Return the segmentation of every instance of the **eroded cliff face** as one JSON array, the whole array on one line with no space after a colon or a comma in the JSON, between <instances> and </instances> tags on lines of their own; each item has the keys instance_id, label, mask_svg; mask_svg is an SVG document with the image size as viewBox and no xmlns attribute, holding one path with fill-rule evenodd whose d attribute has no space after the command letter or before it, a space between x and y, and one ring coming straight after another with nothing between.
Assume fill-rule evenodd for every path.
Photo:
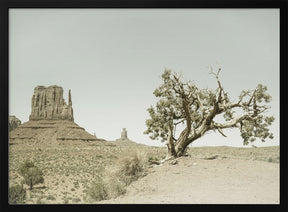
<instances>
[{"instance_id":1,"label":"eroded cliff face","mask_svg":"<svg viewBox=\"0 0 288 212\"><path fill-rule=\"evenodd\" d=\"M65 120L74 121L72 103L71 96L71 92L69 89L68 101L68 105L65 101L63 97L63 88L59 86L54 85L52 86L46 87L42 86L38 86L34 88L34 93L32 97L31 108L31 115L29 116L29 120Z\"/></svg>"}]
</instances>

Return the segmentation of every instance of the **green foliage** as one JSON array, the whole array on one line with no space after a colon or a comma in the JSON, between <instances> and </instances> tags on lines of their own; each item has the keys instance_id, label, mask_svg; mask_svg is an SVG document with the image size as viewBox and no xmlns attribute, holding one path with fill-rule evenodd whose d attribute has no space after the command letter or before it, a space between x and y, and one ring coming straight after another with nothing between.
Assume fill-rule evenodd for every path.
<instances>
[{"instance_id":1,"label":"green foliage","mask_svg":"<svg viewBox=\"0 0 288 212\"><path fill-rule=\"evenodd\" d=\"M26 174L29 168L35 167L35 164L31 161L27 160L19 167L19 171L18 169L20 175L23 176Z\"/></svg>"},{"instance_id":2,"label":"green foliage","mask_svg":"<svg viewBox=\"0 0 288 212\"><path fill-rule=\"evenodd\" d=\"M9 203L12 204L18 204L25 203L26 195L26 189L23 188L23 185L17 185L9 187Z\"/></svg>"},{"instance_id":3,"label":"green foliage","mask_svg":"<svg viewBox=\"0 0 288 212\"><path fill-rule=\"evenodd\" d=\"M259 115L255 120L245 120L242 122L241 135L242 139L243 137L243 141L244 145L246 145L250 142L253 142L257 139L255 138L260 138L262 142L265 142L265 139L268 138L273 139L273 134L269 132L269 130L268 126L270 126L274 120L275 119L273 116L269 117L264 117L263 115Z\"/></svg>"},{"instance_id":4,"label":"green foliage","mask_svg":"<svg viewBox=\"0 0 288 212\"><path fill-rule=\"evenodd\" d=\"M147 129L143 134L149 134L151 139L155 140L161 138L162 142L166 141L168 136L168 128L172 126L175 128L178 123L186 124L187 114L186 114L183 106L186 102L189 106L190 110L191 125L195 128L199 127L200 124L203 119L203 115L207 115L208 110L209 112L214 104L216 96L215 91L208 89L198 89L197 86L190 81L183 80L181 74L174 73L170 70L165 70L162 76L163 84L156 88L154 94L159 100L156 104L155 108L152 106L147 110L151 118L146 120ZM203 114L205 110L206 114Z\"/></svg>"},{"instance_id":5,"label":"green foliage","mask_svg":"<svg viewBox=\"0 0 288 212\"><path fill-rule=\"evenodd\" d=\"M34 185L39 184L44 182L43 172L36 166L35 165L33 162L29 161L25 161L20 167L19 169L19 173L24 179L23 183L24 182L26 184L32 189Z\"/></svg>"},{"instance_id":6,"label":"green foliage","mask_svg":"<svg viewBox=\"0 0 288 212\"><path fill-rule=\"evenodd\" d=\"M243 90L239 96L239 101L235 102L231 102L227 92L225 92L219 80L219 73L221 69L216 73L212 72L216 77L218 85L217 90L207 89L200 89L190 81L183 80L181 74L174 73L170 70L165 70L161 77L163 82L158 88L156 88L153 94L159 99L155 106L151 106L147 110L150 116L146 121L147 130L143 134L148 134L152 140L159 139L163 142L172 137L173 143L181 148L186 148L187 144L204 135L206 131L212 130L220 133L225 136L222 129L229 128L239 128L242 136L244 145L254 141L258 138L264 142L267 138L273 139L273 134L269 132L269 127L275 119L271 116L263 116L269 107L265 103L271 102L272 98L267 92L267 86L260 84L253 90ZM214 119L217 115L222 116L226 123L217 123ZM179 124L186 126L185 130L189 128L188 134L180 127L181 132L176 133L179 128ZM177 139L176 134L180 135Z\"/></svg>"},{"instance_id":7,"label":"green foliage","mask_svg":"<svg viewBox=\"0 0 288 212\"><path fill-rule=\"evenodd\" d=\"M268 127L272 124L275 119L273 116L266 116L259 114L265 111L268 107L262 104L263 102L268 103L273 99L267 92L267 86L263 86L262 84L258 84L258 85L254 91L248 90L242 91L239 97L239 101L243 102L244 108L243 106L244 111L250 112L250 116L251 118L244 120L241 124L240 132L243 139L243 144L246 145L250 142L254 142L258 137L263 143L268 138L273 139L273 134L269 132L269 128Z\"/></svg>"}]
</instances>

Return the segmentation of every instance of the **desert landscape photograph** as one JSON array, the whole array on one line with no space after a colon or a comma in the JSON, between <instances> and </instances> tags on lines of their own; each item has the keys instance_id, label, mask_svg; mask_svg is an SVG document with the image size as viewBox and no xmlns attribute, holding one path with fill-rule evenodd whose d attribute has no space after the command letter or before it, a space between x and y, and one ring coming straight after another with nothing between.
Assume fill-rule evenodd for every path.
<instances>
[{"instance_id":1,"label":"desert landscape photograph","mask_svg":"<svg viewBox=\"0 0 288 212\"><path fill-rule=\"evenodd\" d=\"M279 35L280 9L46 9L10 8L9 13L9 110L8 195L9 205L50 205L177 204L228 204L280 205L280 114Z\"/></svg>"}]
</instances>

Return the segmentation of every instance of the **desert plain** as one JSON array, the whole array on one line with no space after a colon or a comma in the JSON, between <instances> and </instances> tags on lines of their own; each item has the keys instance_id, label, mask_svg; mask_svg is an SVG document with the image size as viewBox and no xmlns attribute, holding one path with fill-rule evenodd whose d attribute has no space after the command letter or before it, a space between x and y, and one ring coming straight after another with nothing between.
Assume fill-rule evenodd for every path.
<instances>
[{"instance_id":1,"label":"desert plain","mask_svg":"<svg viewBox=\"0 0 288 212\"><path fill-rule=\"evenodd\" d=\"M279 146L251 148L244 148L223 146L213 147L189 147L187 155L174 160L168 160L163 163L158 163L166 157L167 148L141 145L100 145L96 142L90 141L60 141L52 144L21 142L11 142L9 146L9 186L21 184L22 178L17 171L21 163L28 159L41 169L44 175L44 183L35 185L31 191L24 183L27 192L25 204L279 204L280 181L279 173L280 169L279 162ZM134 154L141 155L145 169L142 176L125 187L123 194L104 200L92 200L88 198L87 191L92 183L103 177L120 164L122 159ZM151 161L159 161L152 164Z\"/></svg>"}]
</instances>

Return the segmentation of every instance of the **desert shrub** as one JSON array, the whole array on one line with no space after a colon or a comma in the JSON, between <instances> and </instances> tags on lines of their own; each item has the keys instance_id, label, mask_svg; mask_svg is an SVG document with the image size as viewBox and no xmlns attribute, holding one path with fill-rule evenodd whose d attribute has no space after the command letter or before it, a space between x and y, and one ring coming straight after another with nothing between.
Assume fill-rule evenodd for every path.
<instances>
[{"instance_id":1,"label":"desert shrub","mask_svg":"<svg viewBox=\"0 0 288 212\"><path fill-rule=\"evenodd\" d=\"M144 175L146 166L146 159L144 154L129 151L123 153L122 157L117 161L111 166L107 168L103 174L103 177L98 176L96 180L90 184L90 186L85 193L87 195L84 199L89 201L92 200L100 201L102 200L114 198L125 193L126 191L126 187L132 182L136 180L140 177Z\"/></svg>"},{"instance_id":2,"label":"desert shrub","mask_svg":"<svg viewBox=\"0 0 288 212\"><path fill-rule=\"evenodd\" d=\"M279 163L280 156L279 158L279 156L277 157L269 157L267 161L271 163Z\"/></svg>"},{"instance_id":3,"label":"desert shrub","mask_svg":"<svg viewBox=\"0 0 288 212\"><path fill-rule=\"evenodd\" d=\"M162 149L156 148L154 149L150 149L152 150L147 151L147 159L150 164L151 161L155 161L159 162L165 158L167 154L166 149Z\"/></svg>"},{"instance_id":4,"label":"desert shrub","mask_svg":"<svg viewBox=\"0 0 288 212\"><path fill-rule=\"evenodd\" d=\"M89 201L99 201L108 199L115 198L120 195L125 193L126 191L125 186L126 188L126 184L121 181L113 176L105 176L105 179L98 177L97 180L93 181L90 185L85 191L86 195L83 199Z\"/></svg>"},{"instance_id":5,"label":"desert shrub","mask_svg":"<svg viewBox=\"0 0 288 212\"><path fill-rule=\"evenodd\" d=\"M45 198L48 200L56 200L56 198L52 195L50 195Z\"/></svg>"},{"instance_id":6,"label":"desert shrub","mask_svg":"<svg viewBox=\"0 0 288 212\"><path fill-rule=\"evenodd\" d=\"M73 197L72 202L77 203L81 201L81 199L79 198L74 198Z\"/></svg>"},{"instance_id":7,"label":"desert shrub","mask_svg":"<svg viewBox=\"0 0 288 212\"><path fill-rule=\"evenodd\" d=\"M124 182L126 186L127 185L128 185L132 182L138 179L139 177L144 175L145 167L145 160L144 156L138 153L132 153L132 154L127 156L122 159L121 160L120 162L118 171L116 172L116 176L118 176L120 181Z\"/></svg>"},{"instance_id":8,"label":"desert shrub","mask_svg":"<svg viewBox=\"0 0 288 212\"><path fill-rule=\"evenodd\" d=\"M106 185L108 193L108 199L112 198L116 198L116 197L125 193L126 192L126 188L124 187L126 187L125 183L121 182L119 179L115 178L109 178L109 180L108 180Z\"/></svg>"},{"instance_id":9,"label":"desert shrub","mask_svg":"<svg viewBox=\"0 0 288 212\"><path fill-rule=\"evenodd\" d=\"M90 198L90 199L98 201L108 199L107 185L106 187L105 183L102 178L98 177L98 179L91 183L90 187L87 190L87 194Z\"/></svg>"},{"instance_id":10,"label":"desert shrub","mask_svg":"<svg viewBox=\"0 0 288 212\"><path fill-rule=\"evenodd\" d=\"M9 187L9 203L12 204L20 204L25 202L26 196L26 189L23 188L23 185L17 185Z\"/></svg>"},{"instance_id":11,"label":"desert shrub","mask_svg":"<svg viewBox=\"0 0 288 212\"><path fill-rule=\"evenodd\" d=\"M19 173L24 179L23 183L24 182L26 184L32 189L34 185L44 182L43 173L33 162L29 161L25 161L20 167L19 169Z\"/></svg>"},{"instance_id":12,"label":"desert shrub","mask_svg":"<svg viewBox=\"0 0 288 212\"><path fill-rule=\"evenodd\" d=\"M64 200L63 203L64 204L69 204L69 199L65 197L63 200Z\"/></svg>"}]
</instances>

